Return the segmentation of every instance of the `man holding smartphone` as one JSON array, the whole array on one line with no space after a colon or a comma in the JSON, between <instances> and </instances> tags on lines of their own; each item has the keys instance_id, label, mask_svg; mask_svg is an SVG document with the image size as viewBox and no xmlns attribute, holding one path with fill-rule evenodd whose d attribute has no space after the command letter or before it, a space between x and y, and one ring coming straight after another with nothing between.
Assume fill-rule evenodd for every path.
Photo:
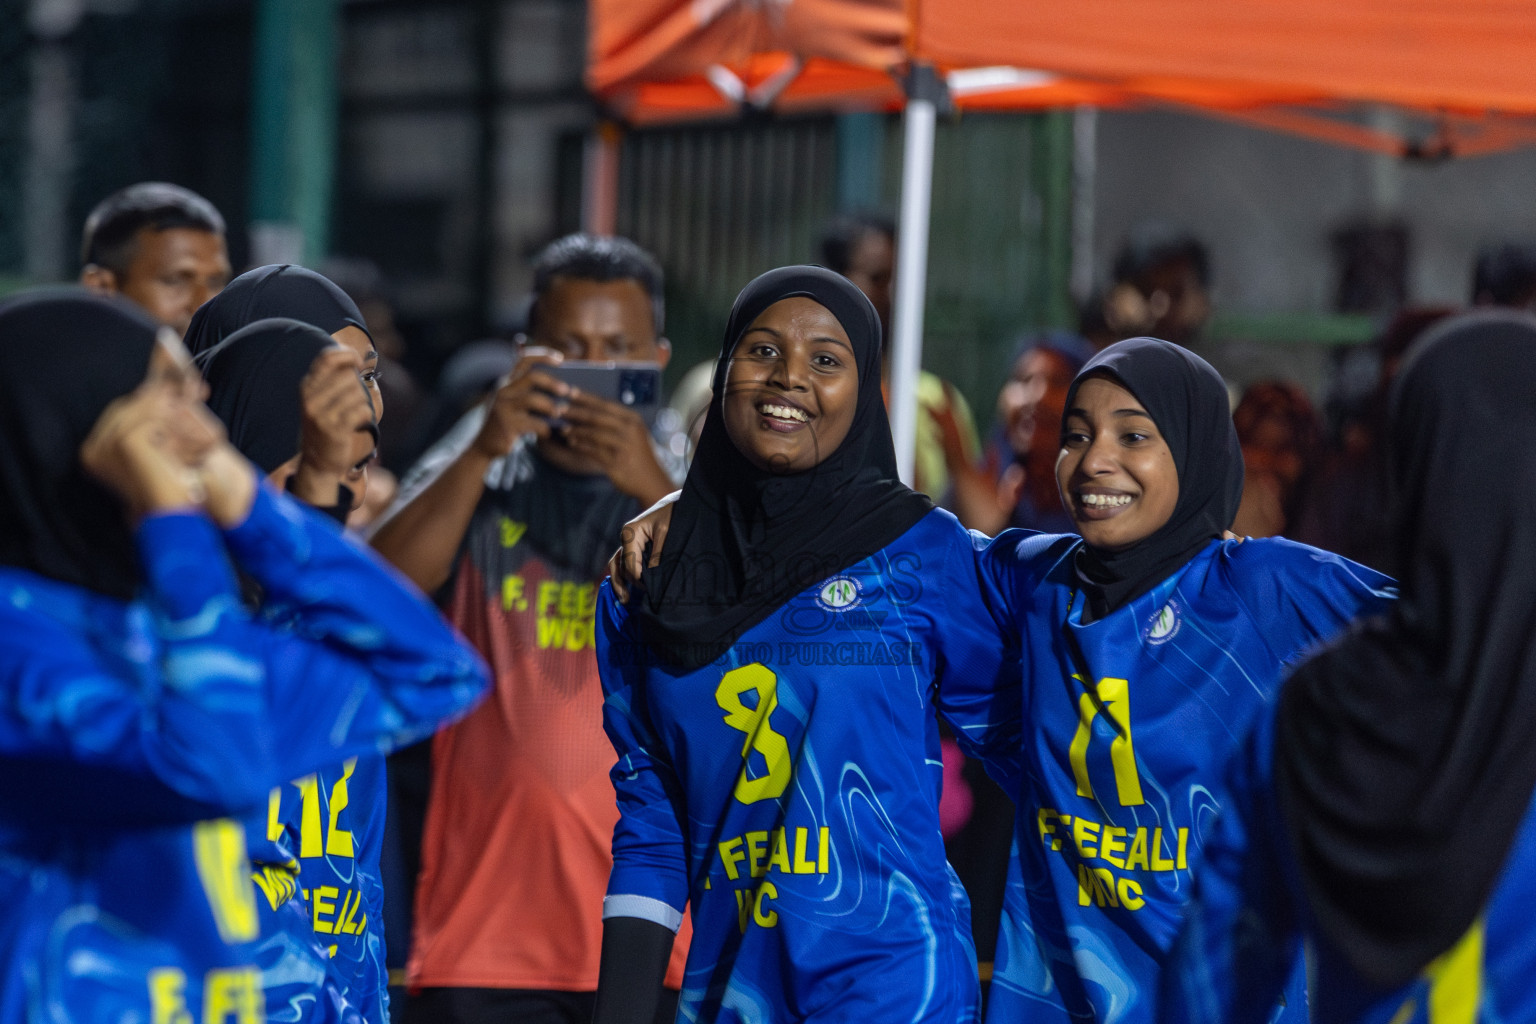
<instances>
[{"instance_id":1,"label":"man holding smartphone","mask_svg":"<svg viewBox=\"0 0 1536 1024\"><path fill-rule=\"evenodd\" d=\"M590 1021L600 958L602 901L611 865L610 843L617 812L609 774L615 755L602 729L602 696L593 644L596 589L623 522L674 488L682 475L634 408L572 386L558 376L563 363L609 361L665 365L671 347L662 335L662 274L654 259L629 240L576 235L554 242L535 262L534 298L520 361L491 397L462 420L405 478L401 498L373 535L373 546L427 592L437 593L450 620L478 647L493 669L493 699L433 740L431 788L416 897L405 1021ZM677 943L668 984L679 985L687 936Z\"/></svg>"}]
</instances>

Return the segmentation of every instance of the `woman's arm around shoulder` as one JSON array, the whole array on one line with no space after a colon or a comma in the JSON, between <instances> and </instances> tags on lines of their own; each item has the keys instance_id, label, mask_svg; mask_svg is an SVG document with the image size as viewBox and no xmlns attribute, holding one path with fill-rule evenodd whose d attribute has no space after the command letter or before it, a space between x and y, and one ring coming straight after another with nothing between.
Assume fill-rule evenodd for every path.
<instances>
[{"instance_id":1,"label":"woman's arm around shoulder","mask_svg":"<svg viewBox=\"0 0 1536 1024\"><path fill-rule=\"evenodd\" d=\"M982 761L990 775L1011 793L1021 767L1025 681L1023 653L1028 642L1018 615L1021 573L1037 557L1029 538L1037 536L1013 529L995 540L965 529L953 517L941 511L933 514L936 522L948 525L919 583L932 590L937 675L937 707L967 754Z\"/></svg>"},{"instance_id":2,"label":"woman's arm around shoulder","mask_svg":"<svg viewBox=\"0 0 1536 1024\"><path fill-rule=\"evenodd\" d=\"M1050 534L1010 527L992 539L976 531L969 531L970 548L984 599L996 618L1018 632L1023 626L1023 610L1028 597L1045 579L1052 570L1077 547L1081 539L1071 534Z\"/></svg>"},{"instance_id":3,"label":"woman's arm around shoulder","mask_svg":"<svg viewBox=\"0 0 1536 1024\"><path fill-rule=\"evenodd\" d=\"M55 793L60 807L79 808L90 799L101 813L178 818L210 809L236 809L260 800L269 786L279 781L270 764L274 736L264 712L264 671L216 527L200 513L183 512L147 516L138 526L135 538L144 575L140 615L133 605L112 615L105 600L20 573L0 574L0 677L5 697L0 706L0 755L52 764L34 774L36 794ZM97 630L132 629L135 621L144 623L144 633L94 637ZM118 795L106 802L95 798L108 791ZM99 651L103 639L113 650Z\"/></svg>"}]
</instances>

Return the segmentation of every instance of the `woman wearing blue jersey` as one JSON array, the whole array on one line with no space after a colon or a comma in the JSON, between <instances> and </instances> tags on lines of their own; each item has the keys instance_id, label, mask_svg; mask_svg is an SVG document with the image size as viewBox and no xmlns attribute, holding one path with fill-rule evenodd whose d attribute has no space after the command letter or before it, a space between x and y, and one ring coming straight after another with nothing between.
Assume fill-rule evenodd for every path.
<instances>
[{"instance_id":1,"label":"woman wearing blue jersey","mask_svg":"<svg viewBox=\"0 0 1536 1024\"><path fill-rule=\"evenodd\" d=\"M1018 691L1014 666L981 599L970 537L951 516L899 483L880 385L880 328L874 309L851 283L821 268L789 266L753 280L735 301L715 373L713 399L659 565L644 574L639 601L627 610L604 587L598 611L597 650L607 696L604 721L620 758L612 774L622 816L615 831L596 1019L602 1024L651 1020L674 930L691 904L693 935L680 1001L679 1019L715 1022L837 1020L955 1022L975 1019L978 991L966 900L944 858L937 813L941 773L935 703L964 739L984 733L998 741L998 764L1018 741L1017 713L1002 706Z\"/></svg>"},{"instance_id":2,"label":"woman wearing blue jersey","mask_svg":"<svg viewBox=\"0 0 1536 1024\"><path fill-rule=\"evenodd\" d=\"M1385 577L1332 555L1284 540L1222 540L1241 497L1243 469L1223 380L1208 364L1182 347L1144 337L1112 345L1087 362L1069 391L1056 474L1063 501L1082 537L1003 533L981 556L990 601L1024 636L1025 767L1017 801L1016 870L1007 892L988 1010L988 1020L1151 1020L1159 977L1214 815L1226 799L1222 775L1247 722L1271 699L1285 664L1390 598ZM1285 988L1286 1018L1305 1019L1300 974Z\"/></svg>"},{"instance_id":3,"label":"woman wearing blue jersey","mask_svg":"<svg viewBox=\"0 0 1536 1024\"><path fill-rule=\"evenodd\" d=\"M1413 1024L1536 1021L1536 939L1528 922L1536 890L1536 817L1529 810L1536 779L1536 530L1536 452L1528 441L1536 422L1536 320L1525 314L1486 310L1445 321L1411 349L1391 399L1388 436L1395 501L1391 539L1404 575L1401 602L1307 661L1287 679L1275 710L1261 718L1233 771L1234 802L1223 814L1167 979L1164 1020L1202 1024L1264 1020L1263 1009L1307 942L1314 966L1313 1017L1320 1021Z\"/></svg>"},{"instance_id":4,"label":"woman wearing blue jersey","mask_svg":"<svg viewBox=\"0 0 1536 1024\"><path fill-rule=\"evenodd\" d=\"M157 343L155 326L122 304L72 291L28 294L0 305L0 752L11 779L0 795L0 1021L200 1020L343 1017L348 1007L324 1001L324 965L258 941L255 892L239 825L223 816L263 805L269 787L323 764L423 735L484 692L485 670L425 603L364 552L257 482L252 469L227 443L196 395L199 383L175 339ZM240 602L229 558L265 590L266 609L298 627L278 630L247 613ZM262 965L281 961L286 985L263 989Z\"/></svg>"},{"instance_id":5,"label":"woman wearing blue jersey","mask_svg":"<svg viewBox=\"0 0 1536 1024\"><path fill-rule=\"evenodd\" d=\"M388 1018L387 972L382 928L384 895L380 867L387 790L383 754L369 752L323 768L313 776L276 788L259 814L246 821L247 842L262 894L262 933L290 935L292 943L319 947L334 985L368 1024L383 1024ZM200 356L209 389L208 406L226 426L230 442L275 485L341 523L353 507L353 486L361 496L362 468L374 451L377 432L372 403L359 377L360 360L319 328L294 320L265 318L240 329Z\"/></svg>"}]
</instances>

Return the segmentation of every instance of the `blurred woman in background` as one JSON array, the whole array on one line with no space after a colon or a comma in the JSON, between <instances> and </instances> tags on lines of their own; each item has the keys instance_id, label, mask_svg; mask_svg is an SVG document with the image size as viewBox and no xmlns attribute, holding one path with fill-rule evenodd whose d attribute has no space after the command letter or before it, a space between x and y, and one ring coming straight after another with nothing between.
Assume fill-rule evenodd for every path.
<instances>
[{"instance_id":1,"label":"blurred woman in background","mask_svg":"<svg viewBox=\"0 0 1536 1024\"><path fill-rule=\"evenodd\" d=\"M1065 396L1072 380L1089 355L1085 341L1065 332L1024 341L1010 364L1009 378L998 395L995 432L988 446L984 463L969 473L955 473L954 510L966 527L991 535L1011 526L1050 532L1071 532L1072 524L1057 487L1055 468ZM958 445L958 435L946 430L946 441Z\"/></svg>"},{"instance_id":2,"label":"blurred woman in background","mask_svg":"<svg viewBox=\"0 0 1536 1024\"><path fill-rule=\"evenodd\" d=\"M1233 416L1245 467L1243 498L1231 530L1239 535L1255 537L1290 536L1306 494L1306 489L1321 453L1321 424L1303 389L1285 380L1254 383L1245 390Z\"/></svg>"}]
</instances>

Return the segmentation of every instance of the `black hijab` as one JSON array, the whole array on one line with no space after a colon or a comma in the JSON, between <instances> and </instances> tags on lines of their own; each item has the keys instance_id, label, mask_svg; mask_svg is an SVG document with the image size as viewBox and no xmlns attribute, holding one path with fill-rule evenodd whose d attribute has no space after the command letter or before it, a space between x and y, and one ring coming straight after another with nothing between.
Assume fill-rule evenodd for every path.
<instances>
[{"instance_id":1,"label":"black hijab","mask_svg":"<svg viewBox=\"0 0 1536 1024\"><path fill-rule=\"evenodd\" d=\"M157 326L132 304L71 288L30 292L0 304L0 562L121 600L132 599L141 579L136 552L121 500L84 471L78 450L109 403L135 390L147 375Z\"/></svg>"},{"instance_id":2,"label":"black hijab","mask_svg":"<svg viewBox=\"0 0 1536 1024\"><path fill-rule=\"evenodd\" d=\"M1393 540L1402 574L1400 599L1390 614L1364 624L1293 673L1280 696L1274 758L1275 784L1309 903L1322 934L1367 979L1387 987L1405 982L1464 935L1484 906L1531 800L1536 778L1536 517L1536 318L1499 310L1462 315L1436 326L1412 349L1391 398L1388 433L1394 499Z\"/></svg>"},{"instance_id":3,"label":"black hijab","mask_svg":"<svg viewBox=\"0 0 1536 1024\"><path fill-rule=\"evenodd\" d=\"M226 426L230 443L267 475L299 452L303 411L300 384L318 355L337 344L323 330L295 320L274 318L261 320L240 329L203 355L204 375L210 390L208 406Z\"/></svg>"},{"instance_id":4,"label":"black hijab","mask_svg":"<svg viewBox=\"0 0 1536 1024\"><path fill-rule=\"evenodd\" d=\"M732 308L714 375L713 394L692 465L673 514L660 565L641 574L642 594L636 612L644 640L671 662L691 671L719 657L745 632L808 586L868 557L901 536L933 508L929 500L900 483L881 386L881 328L874 308L858 288L836 273L818 267L791 266L764 273L745 287ZM736 345L749 326L774 303L790 297L808 297L832 312L854 346L858 376L857 410L843 443L814 468L799 473L775 474L757 468L734 446L723 421L725 382Z\"/></svg>"},{"instance_id":5,"label":"black hijab","mask_svg":"<svg viewBox=\"0 0 1536 1024\"><path fill-rule=\"evenodd\" d=\"M1237 512L1243 488L1243 464L1225 383L1219 373L1198 355L1176 344L1141 336L1110 345L1087 362L1071 384L1065 406L1071 411L1082 383L1092 376L1106 377L1131 392L1149 414L1169 447L1178 474L1179 494L1170 519L1152 535L1124 550L1108 551L1081 545L1075 563L1093 619L1102 618L1155 587L1229 527Z\"/></svg>"},{"instance_id":6,"label":"black hijab","mask_svg":"<svg viewBox=\"0 0 1536 1024\"><path fill-rule=\"evenodd\" d=\"M293 265L272 265L257 268L242 274L196 311L185 336L185 344L192 355L200 357L238 330L257 321L270 318L288 318L309 324L329 335L350 325L369 333L356 303L338 286L313 270Z\"/></svg>"}]
</instances>

